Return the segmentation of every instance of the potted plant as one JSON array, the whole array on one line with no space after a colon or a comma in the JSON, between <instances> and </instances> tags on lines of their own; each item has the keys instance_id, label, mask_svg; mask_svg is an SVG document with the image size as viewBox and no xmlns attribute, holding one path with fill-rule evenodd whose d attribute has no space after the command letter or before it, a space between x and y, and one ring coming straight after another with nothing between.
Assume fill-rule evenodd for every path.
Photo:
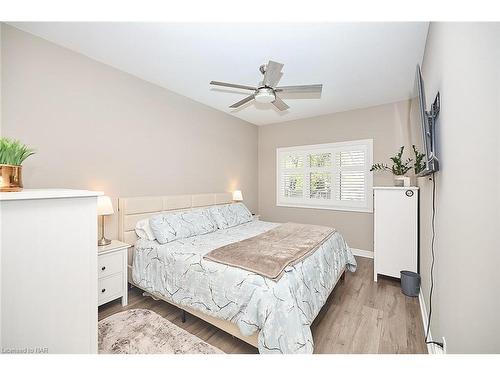
<instances>
[{"instance_id":1,"label":"potted plant","mask_svg":"<svg viewBox=\"0 0 500 375\"><path fill-rule=\"evenodd\" d=\"M390 158L394 164L390 168L387 164L381 163L377 163L372 165L370 171L389 171L393 173L395 182L395 186L410 186L410 177L406 176L406 173L412 168L411 163L413 160L409 158L405 160L402 158L404 150L404 146L401 146L400 151L394 156Z\"/></svg>"},{"instance_id":2,"label":"potted plant","mask_svg":"<svg viewBox=\"0 0 500 375\"><path fill-rule=\"evenodd\" d=\"M34 150L16 140L11 140L7 138L0 138L0 192L10 192L21 191L23 186L22 183L22 169L21 165L25 159L34 154Z\"/></svg>"}]
</instances>

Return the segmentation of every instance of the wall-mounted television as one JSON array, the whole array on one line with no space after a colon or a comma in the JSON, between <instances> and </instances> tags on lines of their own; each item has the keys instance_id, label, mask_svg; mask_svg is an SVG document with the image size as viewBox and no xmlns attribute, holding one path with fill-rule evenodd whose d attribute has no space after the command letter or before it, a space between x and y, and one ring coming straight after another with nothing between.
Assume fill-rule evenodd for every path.
<instances>
[{"instance_id":1,"label":"wall-mounted television","mask_svg":"<svg viewBox=\"0 0 500 375\"><path fill-rule=\"evenodd\" d=\"M422 144L424 156L425 168L418 176L425 176L433 173L439 171L439 162L436 147L436 133L435 129L440 107L440 94L438 92L432 105L429 111L426 110L426 103L423 78L422 77L420 66L418 64L416 68L415 87L415 95L417 99L419 116L419 121L422 139Z\"/></svg>"}]
</instances>

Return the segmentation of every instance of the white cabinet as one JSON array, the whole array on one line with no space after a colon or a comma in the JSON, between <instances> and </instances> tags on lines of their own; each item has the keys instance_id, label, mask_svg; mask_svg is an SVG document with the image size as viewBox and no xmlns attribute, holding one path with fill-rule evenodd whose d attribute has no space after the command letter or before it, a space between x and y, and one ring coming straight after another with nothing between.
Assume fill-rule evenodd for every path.
<instances>
[{"instance_id":1,"label":"white cabinet","mask_svg":"<svg viewBox=\"0 0 500 375\"><path fill-rule=\"evenodd\" d=\"M128 267L127 258L127 252L130 245L116 240L112 240L111 244L98 247L98 302L99 306L120 297L122 301L122 306L126 306L128 298L127 279L127 271Z\"/></svg>"},{"instance_id":2,"label":"white cabinet","mask_svg":"<svg viewBox=\"0 0 500 375\"><path fill-rule=\"evenodd\" d=\"M378 274L399 278L402 270L417 272L418 242L418 187L374 187L374 278L376 282Z\"/></svg>"},{"instance_id":3,"label":"white cabinet","mask_svg":"<svg viewBox=\"0 0 500 375\"><path fill-rule=\"evenodd\" d=\"M0 193L1 235L1 345L3 352L97 353L97 346L97 198L98 192L75 190L59 190L49 189L31 190L27 189L16 193Z\"/></svg>"}]
</instances>

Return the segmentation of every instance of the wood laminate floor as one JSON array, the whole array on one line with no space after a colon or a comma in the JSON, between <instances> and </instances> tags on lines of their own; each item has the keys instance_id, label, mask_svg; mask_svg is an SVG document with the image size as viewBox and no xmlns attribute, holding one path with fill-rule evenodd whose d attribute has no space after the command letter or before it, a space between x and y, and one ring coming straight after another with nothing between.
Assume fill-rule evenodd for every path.
<instances>
[{"instance_id":1,"label":"wood laminate floor","mask_svg":"<svg viewBox=\"0 0 500 375\"><path fill-rule=\"evenodd\" d=\"M340 281L311 327L315 345L314 353L426 353L422 323L418 298L407 297L401 293L398 280L380 277L378 283L373 282L373 260L357 257L358 268L355 273L347 273L345 281ZM115 313L129 309L140 308L152 310L180 327L228 353L257 353L257 349L194 316L187 314L187 322L181 323L181 310L165 302L142 296L142 291L133 287L129 292L129 305L123 308L119 299L99 307L99 320Z\"/></svg>"}]
</instances>

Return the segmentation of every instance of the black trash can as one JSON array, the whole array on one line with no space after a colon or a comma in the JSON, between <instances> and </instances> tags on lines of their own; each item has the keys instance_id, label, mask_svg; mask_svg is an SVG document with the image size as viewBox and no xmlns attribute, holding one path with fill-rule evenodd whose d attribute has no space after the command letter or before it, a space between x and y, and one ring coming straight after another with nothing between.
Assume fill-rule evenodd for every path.
<instances>
[{"instance_id":1,"label":"black trash can","mask_svg":"<svg viewBox=\"0 0 500 375\"><path fill-rule=\"evenodd\" d=\"M420 275L414 272L403 270L401 273L401 289L403 293L407 296L412 297L418 297L420 289L420 282L421 280Z\"/></svg>"}]
</instances>

